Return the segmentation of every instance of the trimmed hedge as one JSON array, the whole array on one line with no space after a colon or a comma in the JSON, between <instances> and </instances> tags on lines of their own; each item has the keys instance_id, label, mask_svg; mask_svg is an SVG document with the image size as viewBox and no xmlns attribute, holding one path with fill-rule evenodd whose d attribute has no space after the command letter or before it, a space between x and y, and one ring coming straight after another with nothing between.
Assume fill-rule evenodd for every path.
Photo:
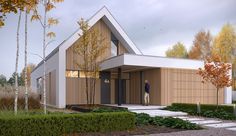
<instances>
[{"instance_id":1,"label":"trimmed hedge","mask_svg":"<svg viewBox=\"0 0 236 136\"><path fill-rule=\"evenodd\" d=\"M218 105L201 104L201 111L200 115L197 111L197 104L193 104L177 103L173 103L172 105L165 108L167 110L177 111L181 111L186 112L191 115L199 115L207 117L216 118L224 119L229 120L236 119L235 115L234 114L234 110L233 106L221 105L218 106L218 110L216 112L217 106Z\"/></svg>"},{"instance_id":2,"label":"trimmed hedge","mask_svg":"<svg viewBox=\"0 0 236 136\"><path fill-rule=\"evenodd\" d=\"M0 135L9 136L30 136L34 135L41 136L58 136L66 134L84 133L89 132L102 132L119 131L126 130L134 128L135 124L135 117L133 113L125 112L115 112L111 113L94 113L74 114L42 115L26 116L22 116L0 117Z\"/></svg>"}]
</instances>

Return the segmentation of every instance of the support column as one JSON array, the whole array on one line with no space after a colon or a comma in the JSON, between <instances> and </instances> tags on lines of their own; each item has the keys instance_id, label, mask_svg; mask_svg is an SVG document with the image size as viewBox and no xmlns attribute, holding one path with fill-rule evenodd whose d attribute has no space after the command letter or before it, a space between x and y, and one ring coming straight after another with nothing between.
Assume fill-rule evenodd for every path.
<instances>
[{"instance_id":1,"label":"support column","mask_svg":"<svg viewBox=\"0 0 236 136\"><path fill-rule=\"evenodd\" d=\"M140 104L143 104L143 73L144 72L140 71Z\"/></svg>"},{"instance_id":2,"label":"support column","mask_svg":"<svg viewBox=\"0 0 236 136\"><path fill-rule=\"evenodd\" d=\"M121 72L121 68L118 68L118 106L121 106L122 102L122 85Z\"/></svg>"}]
</instances>

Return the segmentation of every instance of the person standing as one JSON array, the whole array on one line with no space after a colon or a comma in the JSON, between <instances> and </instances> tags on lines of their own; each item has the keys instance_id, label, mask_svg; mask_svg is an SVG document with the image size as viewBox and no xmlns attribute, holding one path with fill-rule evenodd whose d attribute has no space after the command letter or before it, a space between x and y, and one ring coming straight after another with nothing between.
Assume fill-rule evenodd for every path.
<instances>
[{"instance_id":1,"label":"person standing","mask_svg":"<svg viewBox=\"0 0 236 136\"><path fill-rule=\"evenodd\" d=\"M149 97L150 89L150 85L148 81L149 80L145 80L145 90L144 99L145 105L147 105L148 107L150 99Z\"/></svg>"}]
</instances>

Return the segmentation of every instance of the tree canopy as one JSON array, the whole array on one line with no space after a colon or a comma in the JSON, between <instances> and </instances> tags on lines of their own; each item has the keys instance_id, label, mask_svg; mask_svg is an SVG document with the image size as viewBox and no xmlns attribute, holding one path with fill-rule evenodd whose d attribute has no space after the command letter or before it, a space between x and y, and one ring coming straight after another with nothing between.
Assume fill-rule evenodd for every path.
<instances>
[{"instance_id":1,"label":"tree canopy","mask_svg":"<svg viewBox=\"0 0 236 136\"><path fill-rule=\"evenodd\" d=\"M195 36L195 38L193 42L193 45L190 50L188 54L188 57L191 59L204 59L202 60L207 59L205 58L211 54L211 51L212 37L209 31L206 31L202 30L198 32Z\"/></svg>"},{"instance_id":2,"label":"tree canopy","mask_svg":"<svg viewBox=\"0 0 236 136\"><path fill-rule=\"evenodd\" d=\"M176 43L173 47L168 49L166 52L166 56L169 57L184 58L188 57L187 56L187 50L183 43L179 42L177 43Z\"/></svg>"},{"instance_id":3,"label":"tree canopy","mask_svg":"<svg viewBox=\"0 0 236 136\"><path fill-rule=\"evenodd\" d=\"M219 55L221 58L223 62L232 62L233 60L233 52L236 48L236 34L234 28L231 24L227 24L225 25L224 25L219 33L215 38L213 43L212 54L215 55Z\"/></svg>"}]
</instances>

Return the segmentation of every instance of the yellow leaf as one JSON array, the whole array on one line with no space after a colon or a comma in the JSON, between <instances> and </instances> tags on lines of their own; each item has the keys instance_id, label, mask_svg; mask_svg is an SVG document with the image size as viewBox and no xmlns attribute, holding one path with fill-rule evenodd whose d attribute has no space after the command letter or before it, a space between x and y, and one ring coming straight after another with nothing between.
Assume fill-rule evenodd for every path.
<instances>
[{"instance_id":1,"label":"yellow leaf","mask_svg":"<svg viewBox=\"0 0 236 136\"><path fill-rule=\"evenodd\" d=\"M58 20L53 18L49 18L48 21L49 26L54 25L56 25L60 22Z\"/></svg>"},{"instance_id":2,"label":"yellow leaf","mask_svg":"<svg viewBox=\"0 0 236 136\"><path fill-rule=\"evenodd\" d=\"M40 15L37 15L35 14L31 16L31 21L38 20L41 18Z\"/></svg>"},{"instance_id":3,"label":"yellow leaf","mask_svg":"<svg viewBox=\"0 0 236 136\"><path fill-rule=\"evenodd\" d=\"M51 38L56 37L56 34L53 32L49 32L48 34L47 32L47 37Z\"/></svg>"},{"instance_id":4,"label":"yellow leaf","mask_svg":"<svg viewBox=\"0 0 236 136\"><path fill-rule=\"evenodd\" d=\"M52 9L56 7L52 4L53 3L48 2L46 5L46 11L50 11Z\"/></svg>"}]
</instances>

